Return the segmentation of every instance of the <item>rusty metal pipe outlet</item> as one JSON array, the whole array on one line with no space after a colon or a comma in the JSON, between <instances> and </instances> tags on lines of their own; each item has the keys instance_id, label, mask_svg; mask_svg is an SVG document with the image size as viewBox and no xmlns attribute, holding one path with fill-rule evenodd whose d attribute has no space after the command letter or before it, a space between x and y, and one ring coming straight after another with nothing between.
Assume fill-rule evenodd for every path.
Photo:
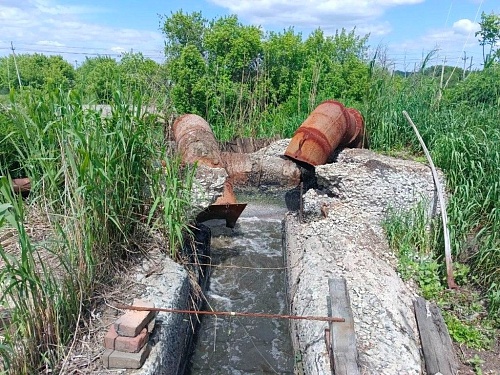
<instances>
[{"instance_id":1,"label":"rusty metal pipe outlet","mask_svg":"<svg viewBox=\"0 0 500 375\"><path fill-rule=\"evenodd\" d=\"M183 162L193 164L196 162L201 165L211 168L224 168L218 143L208 122L198 115L190 114L186 114L176 119L173 125L173 131L175 140ZM233 189L231 178L227 177L224 186L223 194L212 204L197 215L196 221L201 222L213 219L225 219L227 227L233 228L237 220L246 206L246 204L238 204Z\"/></svg>"},{"instance_id":2,"label":"rusty metal pipe outlet","mask_svg":"<svg viewBox=\"0 0 500 375\"><path fill-rule=\"evenodd\" d=\"M359 111L353 108L346 108L342 103L332 100L327 100L316 107L295 133L286 150L284 155L301 164L308 166L318 166L326 163L329 157L336 148L340 146L359 148L363 147L364 137L364 123L363 118Z\"/></svg>"}]
</instances>

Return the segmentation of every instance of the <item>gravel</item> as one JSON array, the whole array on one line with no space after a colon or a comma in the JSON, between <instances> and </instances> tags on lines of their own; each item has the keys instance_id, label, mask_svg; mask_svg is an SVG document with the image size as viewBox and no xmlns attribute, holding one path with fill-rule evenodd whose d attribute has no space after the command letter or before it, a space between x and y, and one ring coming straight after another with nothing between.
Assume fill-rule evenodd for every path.
<instances>
[{"instance_id":1,"label":"gravel","mask_svg":"<svg viewBox=\"0 0 500 375\"><path fill-rule=\"evenodd\" d=\"M336 163L316 167L316 176L319 188L308 190L304 195L303 223L299 223L297 213L288 213L284 220L287 266L291 268L288 276L289 298L292 314L327 316L328 278L345 278L353 312L361 374L420 374L422 370L419 338L412 306L412 302L416 295L414 286L404 283L396 272L397 260L389 248L382 227L382 222L390 208L409 209L423 199L429 203L429 213L433 212L434 186L430 169L421 163L378 155L368 150L346 149L339 154ZM301 352L303 374L330 374L330 364L324 339L325 323L309 321L295 321L292 325L295 349Z\"/></svg>"}]
</instances>

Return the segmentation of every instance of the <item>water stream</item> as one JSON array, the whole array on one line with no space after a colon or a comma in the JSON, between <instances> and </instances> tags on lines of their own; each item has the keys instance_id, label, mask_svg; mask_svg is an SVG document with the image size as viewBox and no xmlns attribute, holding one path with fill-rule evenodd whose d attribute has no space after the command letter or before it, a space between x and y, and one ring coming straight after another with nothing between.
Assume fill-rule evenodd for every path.
<instances>
[{"instance_id":1,"label":"water stream","mask_svg":"<svg viewBox=\"0 0 500 375\"><path fill-rule=\"evenodd\" d=\"M254 203L250 202L243 213L234 229L226 228L223 221L212 221L204 223L212 229L211 252L211 261L212 265L209 288L206 294L208 302L207 310L283 314L287 314L284 265L282 253L282 231L281 221L287 209L276 203ZM293 353L289 330L289 321L280 319L204 316L196 340L196 345L188 367L187 374L293 374Z\"/></svg>"}]
</instances>

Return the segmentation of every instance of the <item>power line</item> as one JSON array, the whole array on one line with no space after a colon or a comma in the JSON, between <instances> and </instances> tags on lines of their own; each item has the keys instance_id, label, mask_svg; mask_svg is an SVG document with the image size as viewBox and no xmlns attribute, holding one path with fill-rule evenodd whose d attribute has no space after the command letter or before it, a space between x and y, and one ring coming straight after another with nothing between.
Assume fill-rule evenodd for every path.
<instances>
[{"instance_id":1,"label":"power line","mask_svg":"<svg viewBox=\"0 0 500 375\"><path fill-rule=\"evenodd\" d=\"M91 56L99 56L122 57L127 51L119 52L105 48L100 47L92 48L86 47L66 46L59 48L58 47L52 48L23 48L23 46L28 46L39 47L39 45L23 43L25 44L16 44L17 50L23 53L32 53L63 54L68 55ZM160 59L164 57L163 51L157 50L147 50L139 52L145 57L155 59ZM11 50L11 48L7 46L3 47L0 43L0 50ZM73 51L69 49L77 49L82 51ZM103 53L95 52L96 51L103 51Z\"/></svg>"}]
</instances>

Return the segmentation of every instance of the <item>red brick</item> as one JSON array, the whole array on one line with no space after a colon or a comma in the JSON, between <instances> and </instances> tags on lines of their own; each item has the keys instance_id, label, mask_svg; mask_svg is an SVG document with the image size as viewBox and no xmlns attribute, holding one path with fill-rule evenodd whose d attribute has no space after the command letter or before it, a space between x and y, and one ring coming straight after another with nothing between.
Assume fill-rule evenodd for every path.
<instances>
[{"instance_id":1,"label":"red brick","mask_svg":"<svg viewBox=\"0 0 500 375\"><path fill-rule=\"evenodd\" d=\"M110 327L104 338L104 346L106 349L110 349L114 350L115 342L115 341L118 336L115 329L114 324L110 326Z\"/></svg>"},{"instance_id":2,"label":"red brick","mask_svg":"<svg viewBox=\"0 0 500 375\"><path fill-rule=\"evenodd\" d=\"M103 363L106 368L137 369L141 368L148 356L151 350L151 345L145 345L141 351L137 353L128 353L110 349L107 349L103 354L102 359Z\"/></svg>"},{"instance_id":3,"label":"red brick","mask_svg":"<svg viewBox=\"0 0 500 375\"><path fill-rule=\"evenodd\" d=\"M140 351L144 346L147 342L149 335L147 328L143 328L140 334L135 337L131 337L121 336L117 334L115 330L114 325L111 325L104 339L104 345L106 349L113 349L119 351L132 353L136 353Z\"/></svg>"},{"instance_id":4,"label":"red brick","mask_svg":"<svg viewBox=\"0 0 500 375\"><path fill-rule=\"evenodd\" d=\"M155 316L157 312L151 311L141 311L127 310L127 312L119 318L117 320L114 324L115 329L119 336L136 337L142 330ZM135 299L133 304L134 306L149 307L154 307L154 304L146 301L140 300Z\"/></svg>"}]
</instances>

